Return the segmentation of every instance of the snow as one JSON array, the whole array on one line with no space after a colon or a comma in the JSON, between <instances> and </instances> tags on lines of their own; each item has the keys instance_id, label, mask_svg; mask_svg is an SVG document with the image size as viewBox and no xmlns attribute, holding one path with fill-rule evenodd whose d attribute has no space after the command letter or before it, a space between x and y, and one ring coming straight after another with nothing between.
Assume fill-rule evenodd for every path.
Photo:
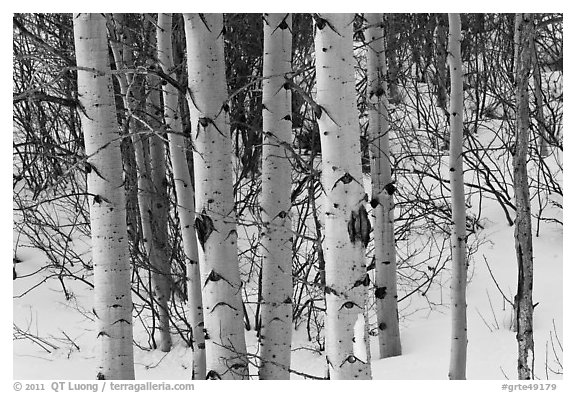
<instances>
[{"instance_id":1,"label":"snow","mask_svg":"<svg viewBox=\"0 0 576 393\"><path fill-rule=\"evenodd\" d=\"M35 340L27 339L13 340L13 378L17 380L39 379L92 380L95 376L97 350L92 312L92 290L83 283L66 281L65 285L73 296L65 300L60 282L53 278L20 297L22 293L38 284L49 273L31 274L45 266L47 260L41 251L20 246L16 254L23 262L16 265L19 278L13 282L13 321L16 326ZM507 225L500 207L496 201L485 198L482 205L483 229L479 232L480 244L470 266L467 294L468 326L468 351L467 378L474 380L497 380L516 379L517 342L511 327L512 309L503 296L512 301L516 288L516 259L514 247L514 228ZM372 374L375 380L447 380L450 350L449 267L437 277L440 284L431 285L426 297L416 293L400 304L400 324L403 355L379 361L377 337L371 336ZM572 313L563 314L564 285L563 246L563 226L552 222L542 222L539 237L534 237L534 303L535 374L540 379L561 380L555 354L563 364L564 322ZM178 336L174 336L175 347L168 353L135 347L135 377L140 380L189 380L191 353ZM326 375L325 354L318 351L314 342L309 342L305 326L301 326L293 334L292 368L298 372L322 378ZM248 352L258 353L258 341L252 329L246 335ZM146 332L136 323L135 340L146 346ZM255 228L246 227L237 232L245 239L253 237ZM355 331L358 338L364 336L364 318L359 318ZM563 214L550 204L546 209L547 216ZM563 88L562 83L549 76L559 95ZM256 291L253 283L245 289L252 293L250 300L254 300ZM474 197L469 212L476 212L478 200ZM487 391L503 384L482 385ZM255 366L251 364L250 375L258 375ZM250 317L253 322L253 307L248 306ZM292 379L303 379L301 375L293 374ZM441 385L416 385L422 388ZM368 354L356 354L362 360ZM343 383L342 387L359 388ZM371 311L371 323L376 319ZM403 388L392 383L389 387ZM463 388L457 383L451 387Z\"/></svg>"},{"instance_id":2,"label":"snow","mask_svg":"<svg viewBox=\"0 0 576 393\"><path fill-rule=\"evenodd\" d=\"M14 379L94 379L96 364L96 351L93 322L88 319L92 305L92 292L85 284L77 282L65 282L73 298L65 300L60 282L52 278L21 297L15 297L13 303L14 324L30 334L46 340L58 349L50 347L46 350L29 340L14 340L13 345ZM513 229L504 222L500 208L494 201L485 200L484 213L486 227L481 234L485 238L470 268L468 292L468 360L467 375L469 379L516 379L516 346L515 333L510 330L512 308L503 299L498 288L512 301L516 283L516 263L513 242ZM419 380L443 380L447 378L450 342L450 319L448 289L433 285L428 294L429 298L440 299L437 306L431 308L426 300L417 294L412 296L408 305L400 304L403 356L377 360L377 337L371 337L372 369L374 379ZM534 237L534 302L539 304L535 307L534 327L536 376L542 379L558 379L563 376L545 370L546 355L551 368L557 369L551 347L556 333L562 345L563 329L563 229L556 223L543 223L540 237ZM169 354L135 348L136 378L146 380L173 380L189 378L190 350L175 336L176 345ZM307 340L305 327L294 333L292 369L322 378L325 374L325 359ZM22 262L16 265L19 278L13 282L13 295L17 296L39 282L41 275L26 276L41 268L46 260L41 251L20 247L17 253ZM248 351L257 352L257 339L251 330L247 335ZM364 321L361 317L356 330L361 338L364 330ZM135 338L142 340L145 336L143 331L135 331ZM554 341L560 360L562 353ZM255 375L257 370L253 366L250 373ZM492 279L488 265L498 285ZM302 378L294 374L294 379Z\"/></svg>"}]
</instances>

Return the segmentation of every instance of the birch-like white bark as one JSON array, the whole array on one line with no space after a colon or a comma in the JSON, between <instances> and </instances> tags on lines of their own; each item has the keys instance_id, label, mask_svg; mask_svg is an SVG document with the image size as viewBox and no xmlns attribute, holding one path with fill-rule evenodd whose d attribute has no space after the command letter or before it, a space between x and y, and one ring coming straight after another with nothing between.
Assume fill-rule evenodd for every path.
<instances>
[{"instance_id":1,"label":"birch-like white bark","mask_svg":"<svg viewBox=\"0 0 576 393\"><path fill-rule=\"evenodd\" d=\"M204 323L197 240L194 226L195 212L194 190L186 159L185 140L183 135L178 103L179 93L177 88L169 83L163 84L164 113L175 187L183 251L186 259L188 306L188 317L192 330L192 348L193 352L192 371L192 379L204 379L206 375L206 358L204 332ZM172 15L160 13L158 17L157 35L158 59L163 72L175 79L174 64L172 50Z\"/></svg>"},{"instance_id":2,"label":"birch-like white bark","mask_svg":"<svg viewBox=\"0 0 576 393\"><path fill-rule=\"evenodd\" d=\"M368 111L369 121L368 133L370 142L370 155L372 186L371 206L374 219L375 296L378 331L380 358L396 356L401 354L401 346L398 316L397 291L396 256L394 232L394 194L395 188L391 173L391 159L389 145L389 130L387 90L385 78L387 74L383 30L383 19L382 14L364 14L368 25L367 32L368 47L367 58L367 73L368 83L367 88L368 100L370 104Z\"/></svg>"},{"instance_id":3,"label":"birch-like white bark","mask_svg":"<svg viewBox=\"0 0 576 393\"><path fill-rule=\"evenodd\" d=\"M315 40L317 89L317 103L320 107L317 114L322 150L322 184L326 193L324 210L325 220L325 236L323 247L326 264L326 346L329 375L331 379L367 379L371 377L370 364L365 356L368 350L360 351L354 344L356 340L354 326L363 317L367 286L369 282L364 262L365 250L369 238L370 226L364 203L367 198L363 188L360 149L360 133L356 105L352 38L353 14L322 14L315 17L316 34Z\"/></svg>"},{"instance_id":4,"label":"birch-like white bark","mask_svg":"<svg viewBox=\"0 0 576 393\"><path fill-rule=\"evenodd\" d=\"M195 221L199 243L200 268L206 333L207 379L245 379L249 376L244 333L241 287L237 250L237 237L231 167L232 148L228 116L227 89L225 76L223 14L184 14L186 38L189 91L189 102L194 150L194 170L197 216Z\"/></svg>"},{"instance_id":5,"label":"birch-like white bark","mask_svg":"<svg viewBox=\"0 0 576 393\"><path fill-rule=\"evenodd\" d=\"M467 257L466 214L462 158L463 142L463 87L461 45L461 23L459 14L449 14L448 63L449 61L451 87L450 100L450 150L449 167L453 225L451 238L452 260L451 303L452 322L451 335L451 351L449 373L449 379L466 379L467 331L466 308Z\"/></svg>"},{"instance_id":6,"label":"birch-like white bark","mask_svg":"<svg viewBox=\"0 0 576 393\"><path fill-rule=\"evenodd\" d=\"M264 14L263 99L262 195L261 204L262 232L261 236L262 252L262 298L260 339L261 343L261 362L259 370L259 379L289 379L290 351L292 332L292 248L290 211L291 201L291 168L288 149L292 140L291 101L291 91L285 84L285 76L291 72L292 30L291 14Z\"/></svg>"},{"instance_id":7,"label":"birch-like white bark","mask_svg":"<svg viewBox=\"0 0 576 393\"><path fill-rule=\"evenodd\" d=\"M132 320L131 279L126 220L126 211L119 137L109 60L105 18L100 14L74 14L73 19L76 55L78 70L78 96L83 109L80 113L88 165L91 169L88 174L88 191L92 197L90 213L92 244L92 261L94 269L94 308L97 324L97 340L99 347L97 379L134 379L132 335Z\"/></svg>"}]
</instances>

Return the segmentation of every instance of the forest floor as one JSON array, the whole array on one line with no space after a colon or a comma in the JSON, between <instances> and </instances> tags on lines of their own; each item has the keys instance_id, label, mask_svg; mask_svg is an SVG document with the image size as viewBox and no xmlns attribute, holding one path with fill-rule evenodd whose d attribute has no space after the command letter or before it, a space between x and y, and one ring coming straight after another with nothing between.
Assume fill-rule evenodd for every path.
<instances>
[{"instance_id":1,"label":"forest floor","mask_svg":"<svg viewBox=\"0 0 576 393\"><path fill-rule=\"evenodd\" d=\"M16 266L19 278L13 281L13 320L20 339L13 339L13 375L15 379L93 379L96 366L96 344L94 326L91 316L92 292L86 285L79 282L67 282L66 286L72 295L70 300L65 300L60 282L56 280L49 280L20 297L26 291L42 281L42 275L33 273L47 263L41 251L20 246L16 255L23 261ZM517 348L515 333L510 329L512 309L500 291L511 301L516 290L516 266L513 229L503 222L501 208L493 201L485 200L483 228L479 235L483 239L470 264L468 294L468 359L467 374L469 379L515 379ZM447 379L450 346L449 271L445 271L439 280L444 285L433 285L425 296L413 295L400 304L403 355L377 361L377 337L371 337L372 369L374 379ZM539 237L534 237L534 301L535 375L541 379L558 379L562 370L563 320L563 228L557 224L542 222ZM141 379L177 380L189 378L190 350L175 336L175 346L170 353L135 348L136 378ZM312 350L304 328L300 328L294 335L292 369L323 378L326 366L324 354ZM248 331L247 336L249 351L257 347L257 340L253 331ZM136 330L135 341L146 342L146 332ZM303 378L293 374L294 380Z\"/></svg>"}]
</instances>

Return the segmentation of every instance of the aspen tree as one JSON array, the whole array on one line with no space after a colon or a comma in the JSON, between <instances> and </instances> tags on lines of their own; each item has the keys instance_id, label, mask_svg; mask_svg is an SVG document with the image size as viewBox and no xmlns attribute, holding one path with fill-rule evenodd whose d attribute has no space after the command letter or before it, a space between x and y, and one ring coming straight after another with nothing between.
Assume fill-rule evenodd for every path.
<instances>
[{"instance_id":1,"label":"aspen tree","mask_svg":"<svg viewBox=\"0 0 576 393\"><path fill-rule=\"evenodd\" d=\"M236 243L237 239L231 165L232 147L229 128L226 79L225 79L223 14L184 14L185 23L189 92L189 102L194 150L194 171L197 215L195 221L199 245L200 268L206 333L207 379L244 379L249 376L244 333L240 278Z\"/></svg>"},{"instance_id":2,"label":"aspen tree","mask_svg":"<svg viewBox=\"0 0 576 393\"><path fill-rule=\"evenodd\" d=\"M193 186L186 159L185 140L183 135L178 106L179 91L172 83L163 84L164 113L175 187L180 228L182 239L182 246L186 262L188 305L188 317L192 330L192 348L193 352L192 373L192 379L204 379L206 375L206 360L204 330L204 322L202 306L201 288L197 241L194 225L195 219L195 206ZM172 15L160 13L158 17L157 35L158 59L163 72L175 80L174 64L172 50Z\"/></svg>"},{"instance_id":3,"label":"aspen tree","mask_svg":"<svg viewBox=\"0 0 576 393\"><path fill-rule=\"evenodd\" d=\"M88 174L88 191L92 197L90 205L90 216L92 243L92 259L94 270L94 311L97 322L97 339L100 350L98 357L98 379L134 379L132 335L132 309L129 250L126 223L126 210L123 184L119 129L117 125L114 95L110 70L105 18L100 14L75 14L73 18L76 56L78 69L78 96L83 109L80 113L87 159L86 166Z\"/></svg>"},{"instance_id":4,"label":"aspen tree","mask_svg":"<svg viewBox=\"0 0 576 393\"><path fill-rule=\"evenodd\" d=\"M530 45L534 33L533 14L517 14L516 22L517 36L515 52L516 56L516 126L515 151L513 157L513 170L516 213L515 224L515 245L518 267L518 287L514 300L516 335L518 346L518 378L523 380L534 379L533 304L532 300L533 282L533 255L530 198L527 168L527 156L529 144L530 122L529 95L529 80L533 58Z\"/></svg>"},{"instance_id":5,"label":"aspen tree","mask_svg":"<svg viewBox=\"0 0 576 393\"><path fill-rule=\"evenodd\" d=\"M149 136L150 180L152 188L151 202L152 251L150 258L151 272L154 296L159 308L160 338L160 349L165 352L170 351L172 344L170 332L168 301L170 296L171 282L171 270L168 246L168 202L166 172L166 151L164 142L165 136L163 129L163 111L161 105L161 86L159 77L153 73L147 73L146 78L148 89L146 103L148 123L153 133ZM151 25L150 44L153 49L152 57L156 58L156 28ZM156 61L153 61L151 67L156 68Z\"/></svg>"},{"instance_id":6,"label":"aspen tree","mask_svg":"<svg viewBox=\"0 0 576 393\"><path fill-rule=\"evenodd\" d=\"M371 205L373 209L374 223L375 292L380 358L385 358L402 354L399 329L397 295L396 255L394 233L394 194L395 188L391 173L391 161L390 157L387 89L385 77L387 72L385 54L383 30L383 14L366 14L368 47L367 56L367 76L368 80L367 91L370 104L368 111L369 121L368 131L370 142L370 153L372 189Z\"/></svg>"},{"instance_id":7,"label":"aspen tree","mask_svg":"<svg viewBox=\"0 0 576 393\"><path fill-rule=\"evenodd\" d=\"M354 14L323 14L314 16L316 29L315 43L317 90L317 106L316 114L320 133L322 152L322 183L325 193L325 238L323 242L323 250L326 263L326 348L329 375L331 379L367 379L371 377L370 367L364 333L364 317L364 307L367 287L369 281L364 262L365 250L369 240L370 224L364 204L367 198L363 188L360 149L360 132L356 107L352 34Z\"/></svg>"},{"instance_id":8,"label":"aspen tree","mask_svg":"<svg viewBox=\"0 0 576 393\"><path fill-rule=\"evenodd\" d=\"M171 339L169 329L168 303L169 293L169 277L170 269L166 250L167 242L166 236L167 214L166 190L161 178L165 176L164 149L159 138L152 133L159 131L151 126L157 122L152 115L147 117L141 113L152 113L156 110L150 107L159 106L159 96L152 90L146 99L145 79L156 84L154 75L148 75L144 78L131 72L120 72L118 76L120 90L127 113L126 122L130 129L135 156L138 190L137 197L144 248L152 281L151 295L159 305L160 333L160 350L167 352L171 349ZM131 68L135 62L131 48L133 34L125 26L126 14L114 14L109 20L109 32L119 40L111 43L112 52L117 70L125 71Z\"/></svg>"},{"instance_id":9,"label":"aspen tree","mask_svg":"<svg viewBox=\"0 0 576 393\"><path fill-rule=\"evenodd\" d=\"M466 310L467 252L466 217L462 158L463 138L463 87L461 45L461 23L459 14L449 14L448 60L449 64L451 88L450 97L450 152L449 165L452 211L452 234L451 238L452 258L451 303L452 320L450 365L449 374L449 379L466 379L467 331Z\"/></svg>"},{"instance_id":10,"label":"aspen tree","mask_svg":"<svg viewBox=\"0 0 576 393\"><path fill-rule=\"evenodd\" d=\"M291 118L291 94L284 78L291 72L292 30L291 14L264 14L263 95L262 197L261 202L262 234L262 298L260 339L261 343L261 363L259 371L260 379L289 379L292 311L292 247L290 209L291 205L291 166L289 160L289 151L285 148L291 144L292 123Z\"/></svg>"}]
</instances>

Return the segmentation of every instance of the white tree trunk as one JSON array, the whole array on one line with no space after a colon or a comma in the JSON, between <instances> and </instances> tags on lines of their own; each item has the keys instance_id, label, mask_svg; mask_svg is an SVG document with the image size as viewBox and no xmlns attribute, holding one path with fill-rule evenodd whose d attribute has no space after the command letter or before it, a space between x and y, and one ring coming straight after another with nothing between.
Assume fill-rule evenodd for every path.
<instances>
[{"instance_id":1,"label":"white tree trunk","mask_svg":"<svg viewBox=\"0 0 576 393\"><path fill-rule=\"evenodd\" d=\"M375 296L378 327L380 358L385 358L402 354L398 320L396 258L394 231L394 201L393 196L395 189L391 173L391 165L389 141L388 101L386 96L387 88L385 78L387 72L385 55L382 14L364 14L368 25L367 34L368 45L367 62L367 75L368 79L367 92L370 105L368 110L369 120L369 126L368 130L370 146L372 189L371 205L373 209L374 223Z\"/></svg>"},{"instance_id":2,"label":"white tree trunk","mask_svg":"<svg viewBox=\"0 0 576 393\"><path fill-rule=\"evenodd\" d=\"M183 136L178 104L179 93L176 87L167 82L163 87L164 107L164 112L176 193L178 215L179 217L183 251L186 258L188 305L188 316L192 329L192 346L193 352L192 379L204 379L206 375L206 360L201 288L197 241L194 225L195 221L195 206L193 186L186 159L185 141ZM174 64L172 50L172 15L160 13L158 17L157 37L158 51L158 59L164 73L175 79Z\"/></svg>"},{"instance_id":3,"label":"white tree trunk","mask_svg":"<svg viewBox=\"0 0 576 393\"><path fill-rule=\"evenodd\" d=\"M227 90L225 76L223 28L223 14L184 14L188 61L189 101L194 149L194 168L197 214L195 222L199 243L200 266L206 334L207 366L207 379L245 379L248 375L248 366L244 333L241 288L237 250L237 239L231 166L232 149L228 117Z\"/></svg>"},{"instance_id":4,"label":"white tree trunk","mask_svg":"<svg viewBox=\"0 0 576 393\"><path fill-rule=\"evenodd\" d=\"M164 148L161 140L154 133L159 132L161 125L158 121L158 116L154 114L160 106L160 99L156 84L158 84L157 77L151 74L146 75L150 94L145 94L145 81L142 75L135 75L131 72L119 72L117 77L126 112L125 124L130 125L137 176L137 198L140 217L141 237L144 247L144 257L147 264L147 272L151 277L152 287L149 288L152 301L158 304L160 328L160 349L165 352L170 351L171 343L169 328L168 302L170 287L170 271L169 260L166 248L167 244L166 232L167 228L167 197L163 177L165 180ZM108 15L109 33L113 38L110 44L115 64L117 70L126 70L134 68L134 60L131 48L132 42L132 32L125 27L126 15L121 14ZM147 117L139 113L147 113Z\"/></svg>"},{"instance_id":5,"label":"white tree trunk","mask_svg":"<svg viewBox=\"0 0 576 393\"><path fill-rule=\"evenodd\" d=\"M363 187L360 150L360 132L356 108L352 37L353 14L324 14L316 17L315 51L316 55L317 101L321 110L317 113L322 149L322 183L326 194L324 210L325 218L325 237L323 246L326 263L326 346L329 375L331 379L366 379L371 377L366 345L358 345L365 337L355 337L355 325L362 322L368 281L364 260L365 248L369 240L370 224L364 205L366 197Z\"/></svg>"},{"instance_id":6,"label":"white tree trunk","mask_svg":"<svg viewBox=\"0 0 576 393\"><path fill-rule=\"evenodd\" d=\"M264 14L263 99L262 195L261 204L262 231L261 235L262 253L262 298L260 339L261 343L261 362L259 372L260 379L289 379L291 337L292 333L292 248L290 211L291 203L291 168L288 149L292 140L291 101L291 91L284 87L286 74L291 72L292 22L290 14Z\"/></svg>"},{"instance_id":7,"label":"white tree trunk","mask_svg":"<svg viewBox=\"0 0 576 393\"><path fill-rule=\"evenodd\" d=\"M452 316L451 349L449 373L449 379L466 379L467 332L466 309L467 254L466 215L462 159L463 137L463 86L461 48L461 23L459 14L449 14L449 37L448 46L451 88L450 101L450 161L449 166L453 225L451 241L452 254L451 309Z\"/></svg>"},{"instance_id":8,"label":"white tree trunk","mask_svg":"<svg viewBox=\"0 0 576 393\"><path fill-rule=\"evenodd\" d=\"M97 321L97 338L100 348L97 379L134 379L132 335L132 306L128 241L119 130L117 125L115 105L109 61L105 18L100 14L75 14L73 18L76 54L78 70L78 94L82 106L81 117L88 166L88 191L92 196L90 215L92 239L92 260L94 268L94 290L95 294L94 309Z\"/></svg>"},{"instance_id":9,"label":"white tree trunk","mask_svg":"<svg viewBox=\"0 0 576 393\"><path fill-rule=\"evenodd\" d=\"M533 304L532 294L533 288L533 256L530 197L527 169L527 157L529 145L530 121L529 94L529 80L533 57L531 53L530 42L533 38L534 30L533 14L517 14L517 33L518 37L516 51L516 130L515 153L513 158L514 189L516 210L515 229L515 244L518 267L518 285L515 297L515 325L517 329L518 355L518 378L523 380L534 379Z\"/></svg>"}]
</instances>

